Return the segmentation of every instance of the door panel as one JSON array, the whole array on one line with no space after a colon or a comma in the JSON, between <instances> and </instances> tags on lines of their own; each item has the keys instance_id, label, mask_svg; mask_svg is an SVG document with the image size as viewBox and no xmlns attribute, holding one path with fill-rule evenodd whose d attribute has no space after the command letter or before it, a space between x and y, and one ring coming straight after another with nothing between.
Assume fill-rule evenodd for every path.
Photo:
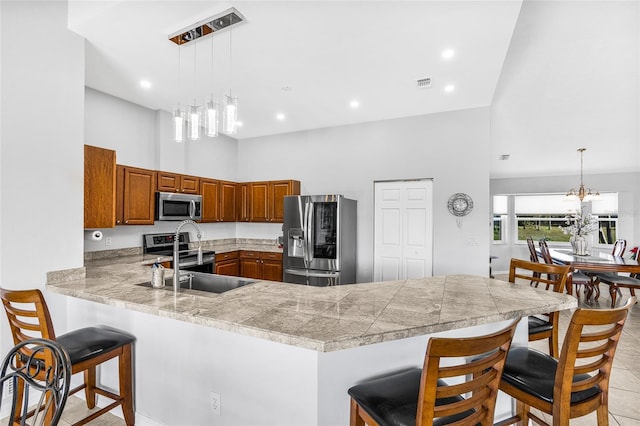
<instances>
[{"instance_id":1,"label":"door panel","mask_svg":"<svg viewBox=\"0 0 640 426\"><path fill-rule=\"evenodd\" d=\"M387 280L419 278L432 275L432 247L433 233L432 180L419 180L412 181L375 182L374 227L375 231L374 244L374 281Z\"/></svg>"}]
</instances>

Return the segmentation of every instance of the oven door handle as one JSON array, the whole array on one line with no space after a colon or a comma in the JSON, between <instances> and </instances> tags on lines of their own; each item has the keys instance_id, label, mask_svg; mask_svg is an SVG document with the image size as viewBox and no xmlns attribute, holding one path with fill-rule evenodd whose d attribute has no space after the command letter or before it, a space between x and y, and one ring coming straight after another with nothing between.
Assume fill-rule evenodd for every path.
<instances>
[{"instance_id":1,"label":"oven door handle","mask_svg":"<svg viewBox=\"0 0 640 426\"><path fill-rule=\"evenodd\" d=\"M322 277L336 278L340 276L340 272L310 272L307 270L285 269L285 271L283 272L293 275L308 277L317 277L324 278Z\"/></svg>"}]
</instances>

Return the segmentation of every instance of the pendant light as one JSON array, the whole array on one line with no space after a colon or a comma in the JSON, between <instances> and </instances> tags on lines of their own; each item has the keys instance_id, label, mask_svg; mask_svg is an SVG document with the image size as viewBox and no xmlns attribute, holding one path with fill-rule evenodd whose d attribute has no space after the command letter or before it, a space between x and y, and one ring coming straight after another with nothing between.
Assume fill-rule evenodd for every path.
<instances>
[{"instance_id":1,"label":"pendant light","mask_svg":"<svg viewBox=\"0 0 640 426\"><path fill-rule=\"evenodd\" d=\"M581 202L586 201L590 201L594 199L599 199L600 197L599 191L597 189L589 188L585 187L583 180L583 154L586 148L581 148L576 151L580 152L581 161L580 172L580 185L578 189L573 188L568 191L566 195L567 198L572 199L578 198Z\"/></svg>"},{"instance_id":2,"label":"pendant light","mask_svg":"<svg viewBox=\"0 0 640 426\"><path fill-rule=\"evenodd\" d=\"M213 94L214 86L214 82L213 78L214 74L214 56L213 45L214 47L213 37L211 37L211 80L212 91L210 100L205 102L205 111L204 116L205 134L209 137L218 137L218 103L215 99Z\"/></svg>"},{"instance_id":3,"label":"pendant light","mask_svg":"<svg viewBox=\"0 0 640 426\"><path fill-rule=\"evenodd\" d=\"M232 96L231 81L232 83L232 70L231 66L232 54L232 31L230 28L229 33L229 74L230 86L229 95L225 95L223 115L223 132L229 135L237 133L237 124L238 102L238 98Z\"/></svg>"},{"instance_id":4,"label":"pendant light","mask_svg":"<svg viewBox=\"0 0 640 426\"><path fill-rule=\"evenodd\" d=\"M179 104L173 108L173 115L174 141L180 143L184 142L185 120L185 113L183 108ZM181 79L181 57L180 55L182 47L178 46L178 88L180 93Z\"/></svg>"},{"instance_id":5,"label":"pendant light","mask_svg":"<svg viewBox=\"0 0 640 426\"><path fill-rule=\"evenodd\" d=\"M191 140L195 141L200 139L201 131L201 125L202 107L198 106L194 98L193 105L188 106L187 127L187 137ZM197 68L197 42L194 42L193 49L194 47L194 93L197 88L197 80L196 76Z\"/></svg>"}]
</instances>

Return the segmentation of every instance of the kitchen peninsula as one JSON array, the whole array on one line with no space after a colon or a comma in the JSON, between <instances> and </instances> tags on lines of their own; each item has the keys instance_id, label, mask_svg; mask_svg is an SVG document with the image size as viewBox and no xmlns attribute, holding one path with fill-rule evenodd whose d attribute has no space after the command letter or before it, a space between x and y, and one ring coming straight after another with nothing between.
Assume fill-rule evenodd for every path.
<instances>
[{"instance_id":1,"label":"kitchen peninsula","mask_svg":"<svg viewBox=\"0 0 640 426\"><path fill-rule=\"evenodd\" d=\"M138 337L136 348L136 412L161 424L260 424L335 425L348 423L348 401L346 389L361 380L390 371L421 364L429 335L440 332L476 334L495 329L498 322L516 317L576 307L576 300L572 297L476 276L456 275L401 281L319 287L261 281L221 294L185 291L176 295L168 289L153 289L139 285L150 280L149 257L133 255L73 272L60 271L48 274L48 291L86 300L86 316L94 302L112 306L115 313L108 324L126 329ZM220 415L211 412L209 401L211 391L221 396ZM179 383L179 387L168 387L167 383Z\"/></svg>"}]
</instances>

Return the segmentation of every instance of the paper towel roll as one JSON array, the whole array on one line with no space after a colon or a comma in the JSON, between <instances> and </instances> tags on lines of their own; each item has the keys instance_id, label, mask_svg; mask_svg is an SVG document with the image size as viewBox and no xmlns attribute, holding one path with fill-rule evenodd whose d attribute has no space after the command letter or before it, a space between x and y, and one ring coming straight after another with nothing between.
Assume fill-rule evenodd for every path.
<instances>
[{"instance_id":1,"label":"paper towel roll","mask_svg":"<svg viewBox=\"0 0 640 426\"><path fill-rule=\"evenodd\" d=\"M93 231L91 237L92 240L94 241L98 241L102 240L103 236L103 233L100 231Z\"/></svg>"}]
</instances>

